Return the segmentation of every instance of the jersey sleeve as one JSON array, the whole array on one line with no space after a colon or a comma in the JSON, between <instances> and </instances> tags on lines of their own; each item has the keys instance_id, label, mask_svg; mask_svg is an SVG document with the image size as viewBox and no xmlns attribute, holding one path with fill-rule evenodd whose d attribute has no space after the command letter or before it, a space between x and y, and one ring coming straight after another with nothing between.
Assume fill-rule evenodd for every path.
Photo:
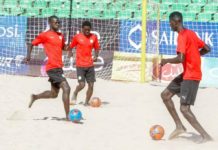
<instances>
[{"instance_id":1,"label":"jersey sleeve","mask_svg":"<svg viewBox=\"0 0 218 150\"><path fill-rule=\"evenodd\" d=\"M182 53L185 54L186 52L186 42L187 40L185 36L181 35L179 35L177 41L177 48L176 52L178 53Z\"/></svg>"},{"instance_id":2,"label":"jersey sleeve","mask_svg":"<svg viewBox=\"0 0 218 150\"><path fill-rule=\"evenodd\" d=\"M94 43L94 48L97 52L98 50L99 52L100 48L99 42L97 37L96 36Z\"/></svg>"},{"instance_id":3,"label":"jersey sleeve","mask_svg":"<svg viewBox=\"0 0 218 150\"><path fill-rule=\"evenodd\" d=\"M72 40L70 44L70 48L74 48L78 43L77 40L77 36L74 36L72 39Z\"/></svg>"},{"instance_id":4,"label":"jersey sleeve","mask_svg":"<svg viewBox=\"0 0 218 150\"><path fill-rule=\"evenodd\" d=\"M43 44L45 40L44 33L40 33L32 42L32 45L36 46L40 44Z\"/></svg>"}]
</instances>

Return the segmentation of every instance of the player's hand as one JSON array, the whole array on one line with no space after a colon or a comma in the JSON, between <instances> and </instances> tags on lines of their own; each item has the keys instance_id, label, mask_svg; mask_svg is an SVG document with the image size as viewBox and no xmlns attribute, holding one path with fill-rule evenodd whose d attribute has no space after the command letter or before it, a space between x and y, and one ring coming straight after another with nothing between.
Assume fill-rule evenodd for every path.
<instances>
[{"instance_id":1,"label":"player's hand","mask_svg":"<svg viewBox=\"0 0 218 150\"><path fill-rule=\"evenodd\" d=\"M74 52L70 51L68 53L68 58L69 58L73 57L73 53Z\"/></svg>"},{"instance_id":2,"label":"player's hand","mask_svg":"<svg viewBox=\"0 0 218 150\"><path fill-rule=\"evenodd\" d=\"M163 66L168 63L167 60L168 59L161 59L160 66Z\"/></svg>"},{"instance_id":3,"label":"player's hand","mask_svg":"<svg viewBox=\"0 0 218 150\"><path fill-rule=\"evenodd\" d=\"M94 56L93 59L94 62L97 62L98 57Z\"/></svg>"},{"instance_id":4,"label":"player's hand","mask_svg":"<svg viewBox=\"0 0 218 150\"><path fill-rule=\"evenodd\" d=\"M29 57L28 55L27 57L23 59L23 62L27 64L29 64L29 63L31 59L30 55Z\"/></svg>"}]
</instances>

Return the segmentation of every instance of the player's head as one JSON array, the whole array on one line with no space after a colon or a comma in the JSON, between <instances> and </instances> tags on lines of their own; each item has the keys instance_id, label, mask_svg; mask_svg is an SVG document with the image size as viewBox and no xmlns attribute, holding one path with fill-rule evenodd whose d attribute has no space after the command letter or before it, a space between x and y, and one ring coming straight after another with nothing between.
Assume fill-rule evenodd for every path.
<instances>
[{"instance_id":1,"label":"player's head","mask_svg":"<svg viewBox=\"0 0 218 150\"><path fill-rule=\"evenodd\" d=\"M49 24L51 29L55 31L58 31L60 26L59 18L56 16L50 16L48 19Z\"/></svg>"},{"instance_id":2,"label":"player's head","mask_svg":"<svg viewBox=\"0 0 218 150\"><path fill-rule=\"evenodd\" d=\"M175 11L171 13L169 17L170 25L173 31L178 31L178 27L182 26L183 22L183 17L181 13L177 11Z\"/></svg>"},{"instance_id":3,"label":"player's head","mask_svg":"<svg viewBox=\"0 0 218 150\"><path fill-rule=\"evenodd\" d=\"M89 36L90 34L90 32L92 27L91 22L87 21L84 21L82 24L82 31L84 35Z\"/></svg>"}]
</instances>

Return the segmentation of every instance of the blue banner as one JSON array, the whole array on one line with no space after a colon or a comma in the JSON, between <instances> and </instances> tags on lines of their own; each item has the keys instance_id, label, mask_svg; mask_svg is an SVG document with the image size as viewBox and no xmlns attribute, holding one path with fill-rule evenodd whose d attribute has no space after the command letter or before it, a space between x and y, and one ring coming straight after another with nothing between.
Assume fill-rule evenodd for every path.
<instances>
[{"instance_id":1,"label":"blue banner","mask_svg":"<svg viewBox=\"0 0 218 150\"><path fill-rule=\"evenodd\" d=\"M218 23L200 22L184 22L184 26L189 29L195 31L198 36L208 45L212 48L211 52L205 56L208 57L218 57ZM177 53L175 53L177 42L177 38L178 34L175 32L171 31L171 29L168 21L162 21L160 24L160 30L159 45L159 49L161 54L168 54L173 55Z\"/></svg>"},{"instance_id":2,"label":"blue banner","mask_svg":"<svg viewBox=\"0 0 218 150\"><path fill-rule=\"evenodd\" d=\"M121 21L120 27L119 50L120 51L125 52L136 53L140 53L141 49L141 33L142 29L141 25L141 21ZM147 23L147 36L150 37L157 37L157 26L156 22L152 21L151 21ZM147 52L150 53L155 53L156 49L156 47L154 46L157 41L157 39L153 38L147 38ZM151 44L152 43L154 44Z\"/></svg>"},{"instance_id":3,"label":"blue banner","mask_svg":"<svg viewBox=\"0 0 218 150\"><path fill-rule=\"evenodd\" d=\"M0 69L1 73L8 73L12 74L16 73L23 72L25 68L25 65L21 64L21 63L23 59L26 55L26 45L25 41L26 33L27 21L27 17L21 16L23 17L9 16L0 16Z\"/></svg>"},{"instance_id":4,"label":"blue banner","mask_svg":"<svg viewBox=\"0 0 218 150\"><path fill-rule=\"evenodd\" d=\"M161 21L160 23L159 30L159 34L158 31L157 22L153 21L148 21L147 24L147 30L146 28L147 34L147 53L152 53L156 52L158 47L159 47L159 51L161 54L170 55L175 55L176 53L177 39L178 34L175 32L171 31L171 29L168 21ZM119 50L123 52L129 52L138 53L140 52L141 44L141 32L142 30L140 21L121 21L120 26L120 38ZM218 23L198 22L184 22L184 26L189 29L195 31L198 36L207 44L211 47L212 51L207 55L205 56L210 57L218 57ZM159 36L159 41L158 38L158 34ZM159 46L158 44L157 42L159 42Z\"/></svg>"},{"instance_id":5,"label":"blue banner","mask_svg":"<svg viewBox=\"0 0 218 150\"><path fill-rule=\"evenodd\" d=\"M129 52L136 53L140 52L141 44L141 30L142 30L141 26L141 22L139 21L121 21L120 24L120 30L119 47L119 51L125 52Z\"/></svg>"}]
</instances>

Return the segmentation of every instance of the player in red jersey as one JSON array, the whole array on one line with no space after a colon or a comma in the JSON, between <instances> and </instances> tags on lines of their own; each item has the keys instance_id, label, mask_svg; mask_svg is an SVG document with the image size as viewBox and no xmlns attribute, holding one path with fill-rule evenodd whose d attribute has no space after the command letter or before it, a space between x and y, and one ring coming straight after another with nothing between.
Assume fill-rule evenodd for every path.
<instances>
[{"instance_id":1,"label":"player in red jersey","mask_svg":"<svg viewBox=\"0 0 218 150\"><path fill-rule=\"evenodd\" d=\"M94 66L93 62L97 61L98 56L100 47L98 41L97 36L91 33L90 32L92 27L90 22L88 21L84 21L82 25L82 33L78 34L73 37L70 45L70 49L74 48L75 46L76 48L76 63L77 75L78 83L79 83L75 90L73 94L72 100L72 104L75 104L77 99L78 92L82 90L85 86L85 82L89 83L88 84L88 89L86 95L85 105L89 105L89 101L93 93L94 83L96 81L95 77L95 73ZM96 50L95 51L95 55L92 59L92 49ZM69 52L69 53L70 58L73 54L71 50Z\"/></svg>"},{"instance_id":2,"label":"player in red jersey","mask_svg":"<svg viewBox=\"0 0 218 150\"><path fill-rule=\"evenodd\" d=\"M204 142L212 140L211 136L206 132L197 120L195 116L192 112L190 106L194 104L196 97L200 81L202 77L201 66L201 56L209 52L210 50L209 46L205 44L202 40L198 38L196 34L191 30L184 28L183 23L183 18L181 12L174 12L169 15L170 25L172 30L178 32L177 56L175 58L163 59L161 61L161 66L162 66L168 63L176 64L181 63L183 64L183 68L184 70L182 74L175 78L161 94L162 99L174 121L176 125L175 131L170 135L169 139L173 139L177 137L186 131L186 129L182 123L175 109L174 104L171 99L176 94L180 96L180 109L183 115L192 126L199 132L202 137L202 140L198 142Z\"/></svg>"},{"instance_id":3,"label":"player in red jersey","mask_svg":"<svg viewBox=\"0 0 218 150\"><path fill-rule=\"evenodd\" d=\"M63 74L63 70L62 69L63 65L62 60L62 50L66 49L64 37L62 33L58 32L59 31L59 27L60 25L58 17L54 16L50 16L49 19L50 30L40 33L32 42L28 49L26 60L27 64L29 62L31 58L31 54L33 47L33 46L37 46L39 44L43 44L45 51L46 56L47 54L48 60L46 66L46 71L49 77L49 81L51 82L51 90L45 91L39 94L32 94L31 96L31 100L29 106L30 109L32 105L36 100L46 98L56 98L58 95L60 87L63 91L63 97L62 95L66 117L68 120L69 107L69 103L70 87L68 83Z\"/></svg>"}]
</instances>

